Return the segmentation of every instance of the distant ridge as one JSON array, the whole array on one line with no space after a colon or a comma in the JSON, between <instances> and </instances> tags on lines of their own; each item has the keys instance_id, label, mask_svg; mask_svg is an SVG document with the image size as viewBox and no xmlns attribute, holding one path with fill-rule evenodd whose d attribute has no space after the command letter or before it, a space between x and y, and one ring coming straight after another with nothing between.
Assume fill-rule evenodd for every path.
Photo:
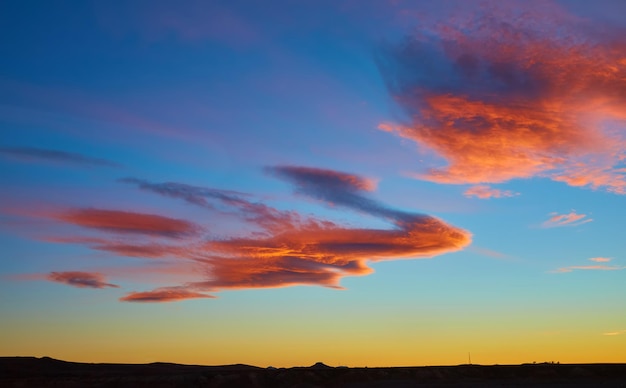
<instances>
[{"instance_id":1,"label":"distant ridge","mask_svg":"<svg viewBox=\"0 0 626 388\"><path fill-rule=\"evenodd\" d=\"M88 387L111 388L163 388L204 387L210 388L239 387L349 387L357 388L382 387L480 386L487 387L538 385L544 387L582 387L599 386L612 388L626 386L626 364L559 364L551 363L487 366L479 365L365 368L331 367L319 361L308 367L278 368L263 368L242 364L214 366L186 365L164 362L156 362L144 364L87 363L71 362L45 357L0 357L0 388L67 388Z\"/></svg>"}]
</instances>

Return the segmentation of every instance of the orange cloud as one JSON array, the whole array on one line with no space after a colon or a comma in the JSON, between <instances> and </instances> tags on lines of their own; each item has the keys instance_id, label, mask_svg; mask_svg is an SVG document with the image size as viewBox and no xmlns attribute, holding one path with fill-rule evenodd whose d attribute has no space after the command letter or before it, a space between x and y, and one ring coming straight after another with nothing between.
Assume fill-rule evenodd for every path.
<instances>
[{"instance_id":1,"label":"orange cloud","mask_svg":"<svg viewBox=\"0 0 626 388\"><path fill-rule=\"evenodd\" d=\"M451 226L433 217L429 217L410 223L402 223L398 228L390 230L368 229L352 229L337 227L307 227L297 230L286 230L264 239L234 238L229 240L208 242L205 249L214 255L205 261L210 267L211 279L200 284L210 290L224 288L272 287L281 287L298 284L316 284L332 287L339 287L339 281L342 277L364 275L373 272L367 265L368 260L372 262L405 258L431 257L436 255L461 249L468 245L471 240L470 234L463 230Z\"/></svg>"},{"instance_id":2,"label":"orange cloud","mask_svg":"<svg viewBox=\"0 0 626 388\"><path fill-rule=\"evenodd\" d=\"M522 178L545 177L571 185L605 189L618 194L626 194L626 137L623 129L626 124L626 45L620 37L623 33L604 26L602 30L554 9L548 16L530 9L509 9L492 4L493 8L467 20L453 19L430 28L426 26L405 42L381 54L380 67L394 97L406 110L411 119L404 125L385 123L378 128L411 140L443 157L448 165L415 174L417 178L448 184L473 184L496 183Z\"/></svg>"},{"instance_id":3,"label":"orange cloud","mask_svg":"<svg viewBox=\"0 0 626 388\"><path fill-rule=\"evenodd\" d=\"M188 299L207 298L214 298L214 296L208 295L201 293L190 291L177 287L172 287L170 288L160 288L152 291L142 292L132 292L121 298L120 301L133 302L174 302Z\"/></svg>"},{"instance_id":4,"label":"orange cloud","mask_svg":"<svg viewBox=\"0 0 626 388\"><path fill-rule=\"evenodd\" d=\"M56 282L62 283L76 287L83 288L107 288L105 287L119 288L116 284L107 283L103 275L99 273L89 272L69 271L71 272L52 272L48 274L47 279Z\"/></svg>"},{"instance_id":5,"label":"orange cloud","mask_svg":"<svg viewBox=\"0 0 626 388\"><path fill-rule=\"evenodd\" d=\"M227 289L268 288L301 285L314 285L339 288L342 277L364 275L374 272L367 263L388 260L429 257L462 249L471 243L471 233L451 225L435 217L393 209L365 195L374 188L371 180L355 175L328 170L300 167L282 166L267 169L272 175L285 179L294 185L296 194L305 195L337 207L352 209L385 220L392 225L387 229L349 228L331 221L302 216L298 212L278 210L259 202L252 202L248 194L186 185L178 183L154 183L132 178L122 181L170 198L179 199L209 211L238 216L244 225L252 224L259 229L240 236L200 238L187 232L196 229L194 225L181 220L177 223L163 222L165 217L108 210L77 210L61 220L106 231L119 229L127 233L121 236L48 238L48 241L85 244L94 249L124 256L167 259L192 263L198 279L177 287L162 287L151 291L131 293L119 300L133 302L154 302L213 297L207 294ZM176 245L165 244L158 238L180 237ZM145 234L155 235L150 241L145 241ZM142 235L139 241L136 234Z\"/></svg>"},{"instance_id":6,"label":"orange cloud","mask_svg":"<svg viewBox=\"0 0 626 388\"><path fill-rule=\"evenodd\" d=\"M516 193L509 190L501 190L492 188L488 185L477 185L469 188L463 193L467 197L476 197L482 199L497 198L508 197L512 197L520 194Z\"/></svg>"},{"instance_id":7,"label":"orange cloud","mask_svg":"<svg viewBox=\"0 0 626 388\"><path fill-rule=\"evenodd\" d=\"M541 225L547 228L553 227L568 226L576 226L584 224L594 220L588 218L584 219L588 216L584 214L578 214L574 211L569 212L571 213L565 214L551 213L551 217Z\"/></svg>"},{"instance_id":8,"label":"orange cloud","mask_svg":"<svg viewBox=\"0 0 626 388\"><path fill-rule=\"evenodd\" d=\"M59 220L84 227L119 233L131 233L175 238L195 233L198 230L196 225L188 221L151 214L112 210L86 208L84 209L76 209L57 214L54 217Z\"/></svg>"}]
</instances>

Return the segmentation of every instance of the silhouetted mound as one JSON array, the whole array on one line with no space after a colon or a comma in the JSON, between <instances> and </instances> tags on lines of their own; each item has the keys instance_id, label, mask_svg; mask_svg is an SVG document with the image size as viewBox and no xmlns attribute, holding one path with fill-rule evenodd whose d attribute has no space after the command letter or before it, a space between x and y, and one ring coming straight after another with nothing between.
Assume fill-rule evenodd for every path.
<instances>
[{"instance_id":1,"label":"silhouetted mound","mask_svg":"<svg viewBox=\"0 0 626 388\"><path fill-rule=\"evenodd\" d=\"M340 387L360 388L381 387L449 387L453 386L514 387L526 386L555 387L626 387L626 364L556 364L552 363L490 366L472 365L415 367L365 368L332 367L320 362L308 367L282 368L261 368L242 364L219 366L184 365L168 363L134 364L97 364L68 362L45 357L0 357L0 387L7 388L54 387L58 388L107 387L136 387L140 388L181 387Z\"/></svg>"},{"instance_id":2,"label":"silhouetted mound","mask_svg":"<svg viewBox=\"0 0 626 388\"><path fill-rule=\"evenodd\" d=\"M333 368L321 362L318 362L316 363L309 368L313 369L331 369Z\"/></svg>"}]
</instances>

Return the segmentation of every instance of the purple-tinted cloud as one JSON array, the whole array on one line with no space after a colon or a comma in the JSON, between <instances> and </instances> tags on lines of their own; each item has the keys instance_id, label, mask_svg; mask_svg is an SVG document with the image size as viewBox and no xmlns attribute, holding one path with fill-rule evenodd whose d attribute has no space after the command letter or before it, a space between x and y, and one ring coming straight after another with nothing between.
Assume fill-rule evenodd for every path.
<instances>
[{"instance_id":1,"label":"purple-tinted cloud","mask_svg":"<svg viewBox=\"0 0 626 388\"><path fill-rule=\"evenodd\" d=\"M77 153L49 149L29 147L2 147L0 150L0 154L19 160L47 162L55 162L83 166L121 167L120 165L114 162L105 159L90 157Z\"/></svg>"},{"instance_id":2,"label":"purple-tinted cloud","mask_svg":"<svg viewBox=\"0 0 626 388\"><path fill-rule=\"evenodd\" d=\"M119 288L118 285L107 283L104 276L101 273L90 272L68 271L70 272L51 272L47 277L48 280L61 283L80 288L96 288L100 289L109 287L114 288Z\"/></svg>"}]
</instances>

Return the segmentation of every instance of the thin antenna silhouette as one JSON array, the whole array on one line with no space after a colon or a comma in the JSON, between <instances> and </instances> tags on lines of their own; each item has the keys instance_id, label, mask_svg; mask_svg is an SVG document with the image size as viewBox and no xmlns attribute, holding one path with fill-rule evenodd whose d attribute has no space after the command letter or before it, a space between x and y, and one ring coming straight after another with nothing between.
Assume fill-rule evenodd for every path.
<instances>
[{"instance_id":1,"label":"thin antenna silhouette","mask_svg":"<svg viewBox=\"0 0 626 388\"><path fill-rule=\"evenodd\" d=\"M472 365L471 358L471 354L472 353L468 352L468 357L469 365Z\"/></svg>"}]
</instances>

